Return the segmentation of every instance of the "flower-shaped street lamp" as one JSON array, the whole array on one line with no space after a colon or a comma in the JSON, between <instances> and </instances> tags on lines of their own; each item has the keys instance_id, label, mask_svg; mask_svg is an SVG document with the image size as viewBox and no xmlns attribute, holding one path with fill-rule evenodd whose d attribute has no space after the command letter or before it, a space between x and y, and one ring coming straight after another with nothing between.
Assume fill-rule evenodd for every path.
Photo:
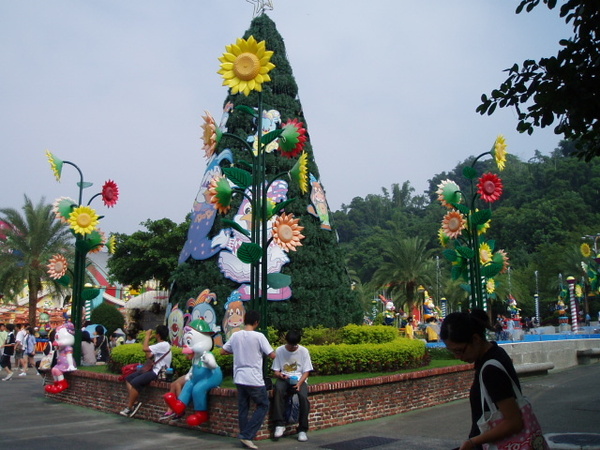
<instances>
[{"instance_id":1,"label":"flower-shaped street lamp","mask_svg":"<svg viewBox=\"0 0 600 450\"><path fill-rule=\"evenodd\" d=\"M468 284L461 286L470 293L470 307L486 309L486 295L494 293L493 277L508 268L508 258L504 250L495 250L495 241L480 238L488 230L491 219L491 210L476 208L479 201L491 203L499 199L503 191L502 180L494 173L485 173L474 183L478 175L474 166L484 155L490 155L494 158L499 170L503 170L506 162L506 144L503 136L498 136L491 150L476 157L471 165L463 168L463 174L470 184L470 191L468 195L460 191L459 187L454 181L444 180L438 186L437 192L440 203L449 210L444 217L438 235L441 245L446 248L444 255L452 264L452 279L462 278L468 280Z\"/></svg>"},{"instance_id":2,"label":"flower-shaped street lamp","mask_svg":"<svg viewBox=\"0 0 600 450\"><path fill-rule=\"evenodd\" d=\"M204 148L208 158L214 154L221 138L225 136L239 142L251 159L250 171L239 167L222 168L223 176L213 179L209 188L210 200L222 215L230 210L233 195L243 195L251 205L251 227L250 232L231 220L223 219L224 224L245 235L251 242L244 242L237 251L237 256L242 262L251 266L250 277L251 307L261 313L261 331L266 332L268 324L267 291L269 287L277 289L289 286L291 279L289 275L278 273L268 273L267 249L273 241L286 252L294 251L301 246L303 228L292 214L280 214L293 199L286 200L275 203L266 196L272 184L285 175L297 183L303 193L308 192L307 154L302 151L307 138L303 123L295 119L289 120L280 128L263 134L262 111L262 88L264 83L271 81L269 73L275 66L270 61L274 51L267 50L265 41L257 42L252 35L247 39L238 38L235 44L226 46L226 52L218 59L221 63L219 73L224 79L223 84L231 89L231 94L242 94L247 96L253 91L258 92L258 104L256 109L243 105L236 106L235 111L251 115L256 122L257 137L253 145L234 134L220 131L209 113L204 116L203 134ZM272 147L276 142L282 156L289 158L300 156L291 171L277 175L268 180L266 174L266 147Z\"/></svg>"},{"instance_id":3,"label":"flower-shaped street lamp","mask_svg":"<svg viewBox=\"0 0 600 450\"><path fill-rule=\"evenodd\" d=\"M84 284L86 261L87 253L99 251L105 245L114 246L113 242L107 243L103 232L97 228L99 222L102 216L98 216L95 210L89 206L94 198L101 196L105 206L112 207L117 203L119 195L119 189L114 181L108 180L103 186L101 191L90 198L87 205L83 205L83 190L92 186L93 184L85 181L81 170L77 165L69 161L62 161L49 151L45 152L56 179L60 181L64 164L72 166L78 171L80 179L77 185L79 189L77 202L67 197L62 197L56 200L53 206L53 210L60 221L69 225L71 230L75 237L75 253L73 271L71 320L75 327L74 359L78 365L81 358L81 336L82 320L85 300L89 300L97 295L98 290L89 290L84 296ZM48 263L48 273L50 277L59 281L64 280L68 269L66 259L61 255L54 255Z\"/></svg>"}]
</instances>

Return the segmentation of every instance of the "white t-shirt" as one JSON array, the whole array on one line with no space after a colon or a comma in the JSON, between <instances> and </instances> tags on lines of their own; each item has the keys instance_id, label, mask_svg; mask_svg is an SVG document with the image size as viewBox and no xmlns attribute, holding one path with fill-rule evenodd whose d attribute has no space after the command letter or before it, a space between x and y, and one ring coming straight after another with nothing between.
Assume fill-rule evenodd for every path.
<instances>
[{"instance_id":1,"label":"white t-shirt","mask_svg":"<svg viewBox=\"0 0 600 450\"><path fill-rule=\"evenodd\" d=\"M272 370L281 372L291 377L292 376L301 377L303 373L308 372L313 370L312 362L308 350L300 344L297 349L292 352L288 351L284 345L277 348L276 355L272 365Z\"/></svg>"},{"instance_id":2,"label":"white t-shirt","mask_svg":"<svg viewBox=\"0 0 600 450\"><path fill-rule=\"evenodd\" d=\"M16 342L20 342L22 346L22 351L26 350L25 349L26 343L26 337L27 333L26 330L22 330L18 332L16 336Z\"/></svg>"},{"instance_id":3,"label":"white t-shirt","mask_svg":"<svg viewBox=\"0 0 600 450\"><path fill-rule=\"evenodd\" d=\"M163 341L156 344L148 346L152 353L155 363L153 367L154 374L158 374L163 367L167 368L170 367L172 359L172 352L169 352L171 348L170 342ZM156 363L166 352L170 353Z\"/></svg>"},{"instance_id":4,"label":"white t-shirt","mask_svg":"<svg viewBox=\"0 0 600 450\"><path fill-rule=\"evenodd\" d=\"M244 330L240 330L232 334L230 338L223 346L224 350L234 355L234 383L249 386L265 386L262 367L263 359L263 354L268 355L272 353L273 349L264 335L260 332Z\"/></svg>"}]
</instances>

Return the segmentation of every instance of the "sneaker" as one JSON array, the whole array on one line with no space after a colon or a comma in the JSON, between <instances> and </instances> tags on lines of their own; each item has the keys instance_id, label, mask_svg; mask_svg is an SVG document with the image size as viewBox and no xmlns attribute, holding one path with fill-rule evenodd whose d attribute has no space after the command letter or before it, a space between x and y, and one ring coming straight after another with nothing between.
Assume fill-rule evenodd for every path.
<instances>
[{"instance_id":1,"label":"sneaker","mask_svg":"<svg viewBox=\"0 0 600 450\"><path fill-rule=\"evenodd\" d=\"M3 378L2 381L6 381L10 380L13 376L13 373L10 373L10 374Z\"/></svg>"},{"instance_id":2,"label":"sneaker","mask_svg":"<svg viewBox=\"0 0 600 450\"><path fill-rule=\"evenodd\" d=\"M302 442L306 442L308 440L307 433L302 431L303 432L299 432L298 437L298 441Z\"/></svg>"},{"instance_id":3,"label":"sneaker","mask_svg":"<svg viewBox=\"0 0 600 450\"><path fill-rule=\"evenodd\" d=\"M136 405L135 403L129 416L129 417L133 417L138 411L142 404L141 402L137 402Z\"/></svg>"},{"instance_id":4,"label":"sneaker","mask_svg":"<svg viewBox=\"0 0 600 450\"><path fill-rule=\"evenodd\" d=\"M258 449L258 448L251 440L245 439L240 439L240 442L246 447L252 449Z\"/></svg>"},{"instance_id":5,"label":"sneaker","mask_svg":"<svg viewBox=\"0 0 600 450\"><path fill-rule=\"evenodd\" d=\"M274 438L278 438L282 437L285 431L285 427L283 426L276 426L275 429L274 434Z\"/></svg>"},{"instance_id":6,"label":"sneaker","mask_svg":"<svg viewBox=\"0 0 600 450\"><path fill-rule=\"evenodd\" d=\"M158 422L168 421L174 418L175 418L176 414L173 412L165 412L158 420L160 421Z\"/></svg>"},{"instance_id":7,"label":"sneaker","mask_svg":"<svg viewBox=\"0 0 600 450\"><path fill-rule=\"evenodd\" d=\"M131 413L131 409L127 407L118 413L121 415L127 417L129 417Z\"/></svg>"},{"instance_id":8,"label":"sneaker","mask_svg":"<svg viewBox=\"0 0 600 450\"><path fill-rule=\"evenodd\" d=\"M25 372L21 372L18 376L20 377L27 376L27 373Z\"/></svg>"}]
</instances>

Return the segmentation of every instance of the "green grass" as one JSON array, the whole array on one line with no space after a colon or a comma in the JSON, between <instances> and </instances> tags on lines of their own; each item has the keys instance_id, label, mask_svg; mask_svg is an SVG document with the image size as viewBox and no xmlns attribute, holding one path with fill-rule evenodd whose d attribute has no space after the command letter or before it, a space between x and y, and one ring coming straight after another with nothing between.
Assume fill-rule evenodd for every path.
<instances>
[{"instance_id":1,"label":"green grass","mask_svg":"<svg viewBox=\"0 0 600 450\"><path fill-rule=\"evenodd\" d=\"M464 363L456 359L444 360L438 359L436 360L432 360L430 364L423 367L412 369L408 369L392 372L365 372L346 374L341 374L322 376L311 376L308 381L311 385L328 382L334 382L375 377L403 373L413 372L423 370L459 365ZM97 366L82 366L78 368L79 370L88 371L99 373L109 373L107 365L101 365ZM224 377L221 387L226 388L235 388L232 377Z\"/></svg>"}]
</instances>

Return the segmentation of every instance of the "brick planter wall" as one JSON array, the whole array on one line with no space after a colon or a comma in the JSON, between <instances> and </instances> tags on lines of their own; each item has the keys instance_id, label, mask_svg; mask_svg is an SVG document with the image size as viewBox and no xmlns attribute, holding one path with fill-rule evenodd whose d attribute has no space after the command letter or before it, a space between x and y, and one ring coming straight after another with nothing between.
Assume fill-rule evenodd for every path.
<instances>
[{"instance_id":1,"label":"brick planter wall","mask_svg":"<svg viewBox=\"0 0 600 450\"><path fill-rule=\"evenodd\" d=\"M322 383L308 386L311 406L309 421L311 431L365 420L369 420L436 405L467 397L473 376L472 365L457 366L357 380L342 381L333 383ZM117 413L126 406L127 390L124 382L119 382L116 375L77 371L66 375L71 387L59 394L46 394L49 398L107 412ZM211 390L209 400L210 421L199 427L200 431L237 438L237 398L235 389L216 388ZM157 421L166 409L162 396L169 390L169 383L156 381L144 389L139 399L144 404L135 417L142 420ZM273 426L270 420L266 420L256 439L265 439L271 436ZM295 433L295 425L289 425L285 433ZM179 426L188 427L184 420Z\"/></svg>"}]
</instances>

